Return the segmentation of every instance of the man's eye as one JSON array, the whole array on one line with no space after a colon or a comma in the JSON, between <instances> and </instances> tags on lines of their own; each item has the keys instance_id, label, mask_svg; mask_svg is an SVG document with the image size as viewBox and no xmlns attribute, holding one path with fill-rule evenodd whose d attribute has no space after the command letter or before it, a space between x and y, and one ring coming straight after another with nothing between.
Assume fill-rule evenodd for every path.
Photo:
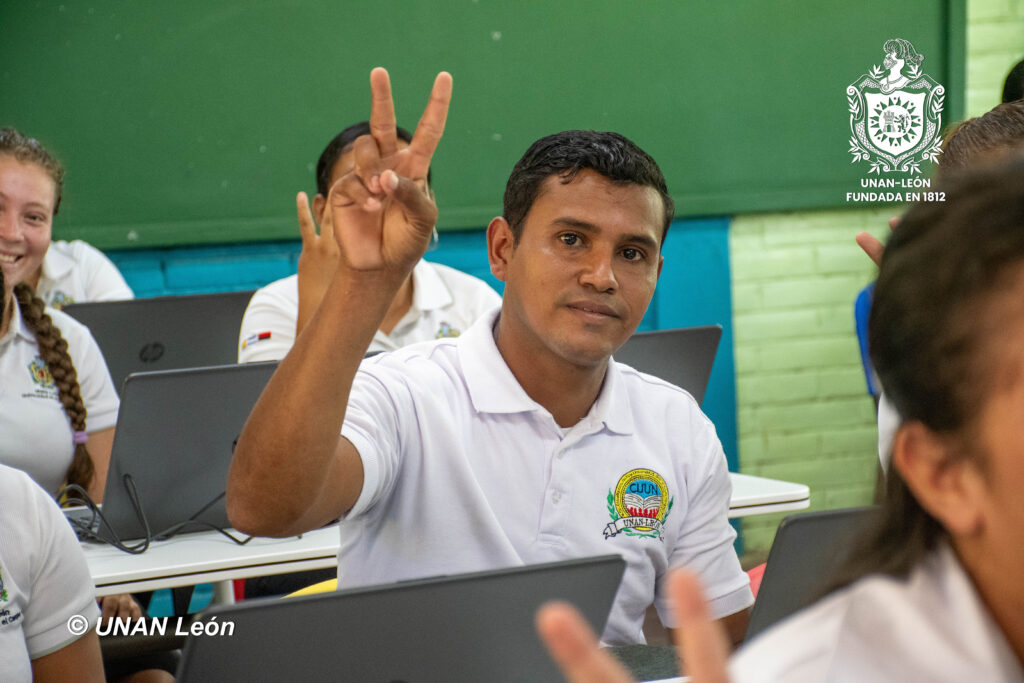
<instances>
[{"instance_id":1,"label":"man's eye","mask_svg":"<svg viewBox=\"0 0 1024 683\"><path fill-rule=\"evenodd\" d=\"M622 253L625 258L630 261L639 260L642 256L641 252L637 249L633 248L625 248Z\"/></svg>"},{"instance_id":2,"label":"man's eye","mask_svg":"<svg viewBox=\"0 0 1024 683\"><path fill-rule=\"evenodd\" d=\"M579 239L579 236L573 233L568 233L560 236L561 241L568 246L572 246L578 243Z\"/></svg>"}]
</instances>

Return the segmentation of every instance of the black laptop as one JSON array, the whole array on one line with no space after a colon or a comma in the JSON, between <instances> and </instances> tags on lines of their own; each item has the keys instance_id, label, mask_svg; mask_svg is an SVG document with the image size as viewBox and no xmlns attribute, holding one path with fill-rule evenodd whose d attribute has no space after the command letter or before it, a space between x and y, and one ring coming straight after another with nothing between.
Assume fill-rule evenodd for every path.
<instances>
[{"instance_id":1,"label":"black laptop","mask_svg":"<svg viewBox=\"0 0 1024 683\"><path fill-rule=\"evenodd\" d=\"M663 379L686 390L701 404L705 394L722 332L721 324L641 332L634 334L614 355L614 359L643 372Z\"/></svg>"},{"instance_id":2,"label":"black laptop","mask_svg":"<svg viewBox=\"0 0 1024 683\"><path fill-rule=\"evenodd\" d=\"M876 507L856 507L794 514L785 518L778 528L770 552L746 633L747 640L819 598L834 574L849 557L853 543L873 520L877 512Z\"/></svg>"},{"instance_id":3,"label":"black laptop","mask_svg":"<svg viewBox=\"0 0 1024 683\"><path fill-rule=\"evenodd\" d=\"M190 683L213 681L346 681L397 683L543 682L564 680L536 633L535 614L540 605L552 600L568 601L578 608L596 632L602 633L623 574L626 562L617 554L412 581L291 598L258 600L214 607L199 614L198 621L216 625L220 635L189 637L178 671L178 681ZM230 635L223 631L230 624Z\"/></svg>"},{"instance_id":4,"label":"black laptop","mask_svg":"<svg viewBox=\"0 0 1024 683\"><path fill-rule=\"evenodd\" d=\"M233 450L248 415L278 363L271 362L131 374L126 381L115 432L102 509L106 525L98 524L88 509L78 509L68 515L80 525L85 524L104 541L156 538L163 533L183 533L230 527L223 498Z\"/></svg>"},{"instance_id":5,"label":"black laptop","mask_svg":"<svg viewBox=\"0 0 1024 683\"><path fill-rule=\"evenodd\" d=\"M242 318L253 291L158 297L116 301L68 304L62 310L88 327L99 345L117 390L121 394L123 382L129 374L136 372L221 365L237 362L238 338Z\"/></svg>"}]
</instances>

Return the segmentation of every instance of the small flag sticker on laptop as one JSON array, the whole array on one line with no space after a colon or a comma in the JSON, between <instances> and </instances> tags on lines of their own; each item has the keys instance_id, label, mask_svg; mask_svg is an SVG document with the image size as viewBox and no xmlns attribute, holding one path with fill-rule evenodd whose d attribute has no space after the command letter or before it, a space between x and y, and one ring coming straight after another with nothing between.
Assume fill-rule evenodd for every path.
<instances>
[{"instance_id":1,"label":"small flag sticker on laptop","mask_svg":"<svg viewBox=\"0 0 1024 683\"><path fill-rule=\"evenodd\" d=\"M242 349L244 349L251 345L271 338L271 331L266 331L251 335L242 341Z\"/></svg>"}]
</instances>

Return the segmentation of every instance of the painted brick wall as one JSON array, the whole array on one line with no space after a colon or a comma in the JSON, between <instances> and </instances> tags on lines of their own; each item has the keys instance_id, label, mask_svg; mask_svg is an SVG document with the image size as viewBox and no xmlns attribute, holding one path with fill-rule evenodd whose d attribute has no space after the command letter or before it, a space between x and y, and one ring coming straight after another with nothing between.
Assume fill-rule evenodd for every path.
<instances>
[{"instance_id":1,"label":"painted brick wall","mask_svg":"<svg viewBox=\"0 0 1024 683\"><path fill-rule=\"evenodd\" d=\"M824 212L745 215L735 217L730 237L737 384L740 463L743 472L803 482L812 488L812 510L867 504L871 501L876 473L876 431L873 402L867 394L854 328L853 301L858 291L874 278L874 268L852 240L857 231L867 230L880 237L887 233L886 222L894 208ZM999 102L1005 73L1024 55L1024 0L968 0L967 110L970 116L980 115ZM745 548L751 554L766 553L782 515L746 518L743 524Z\"/></svg>"}]
</instances>

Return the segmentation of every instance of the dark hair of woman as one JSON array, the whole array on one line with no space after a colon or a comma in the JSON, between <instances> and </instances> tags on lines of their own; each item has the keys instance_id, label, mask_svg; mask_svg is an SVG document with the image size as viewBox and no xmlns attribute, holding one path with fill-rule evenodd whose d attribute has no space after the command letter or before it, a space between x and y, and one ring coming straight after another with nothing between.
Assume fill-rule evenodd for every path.
<instances>
[{"instance_id":1,"label":"dark hair of woman","mask_svg":"<svg viewBox=\"0 0 1024 683\"><path fill-rule=\"evenodd\" d=\"M881 384L905 422L918 422L953 445L948 451L951 461L969 460L983 472L986 457L977 445L976 422L981 407L997 387L1007 341L1001 334L1006 322L1006 297L1013 278L1024 275L1024 158L1016 156L1000 164L947 175L938 190L945 193L945 201L914 204L893 233L883 256L869 319L869 348ZM874 572L903 577L949 535L945 528L917 502L896 467L892 466L887 477L885 497L875 526L851 549L850 560L829 588L836 589Z\"/></svg>"}]
</instances>

